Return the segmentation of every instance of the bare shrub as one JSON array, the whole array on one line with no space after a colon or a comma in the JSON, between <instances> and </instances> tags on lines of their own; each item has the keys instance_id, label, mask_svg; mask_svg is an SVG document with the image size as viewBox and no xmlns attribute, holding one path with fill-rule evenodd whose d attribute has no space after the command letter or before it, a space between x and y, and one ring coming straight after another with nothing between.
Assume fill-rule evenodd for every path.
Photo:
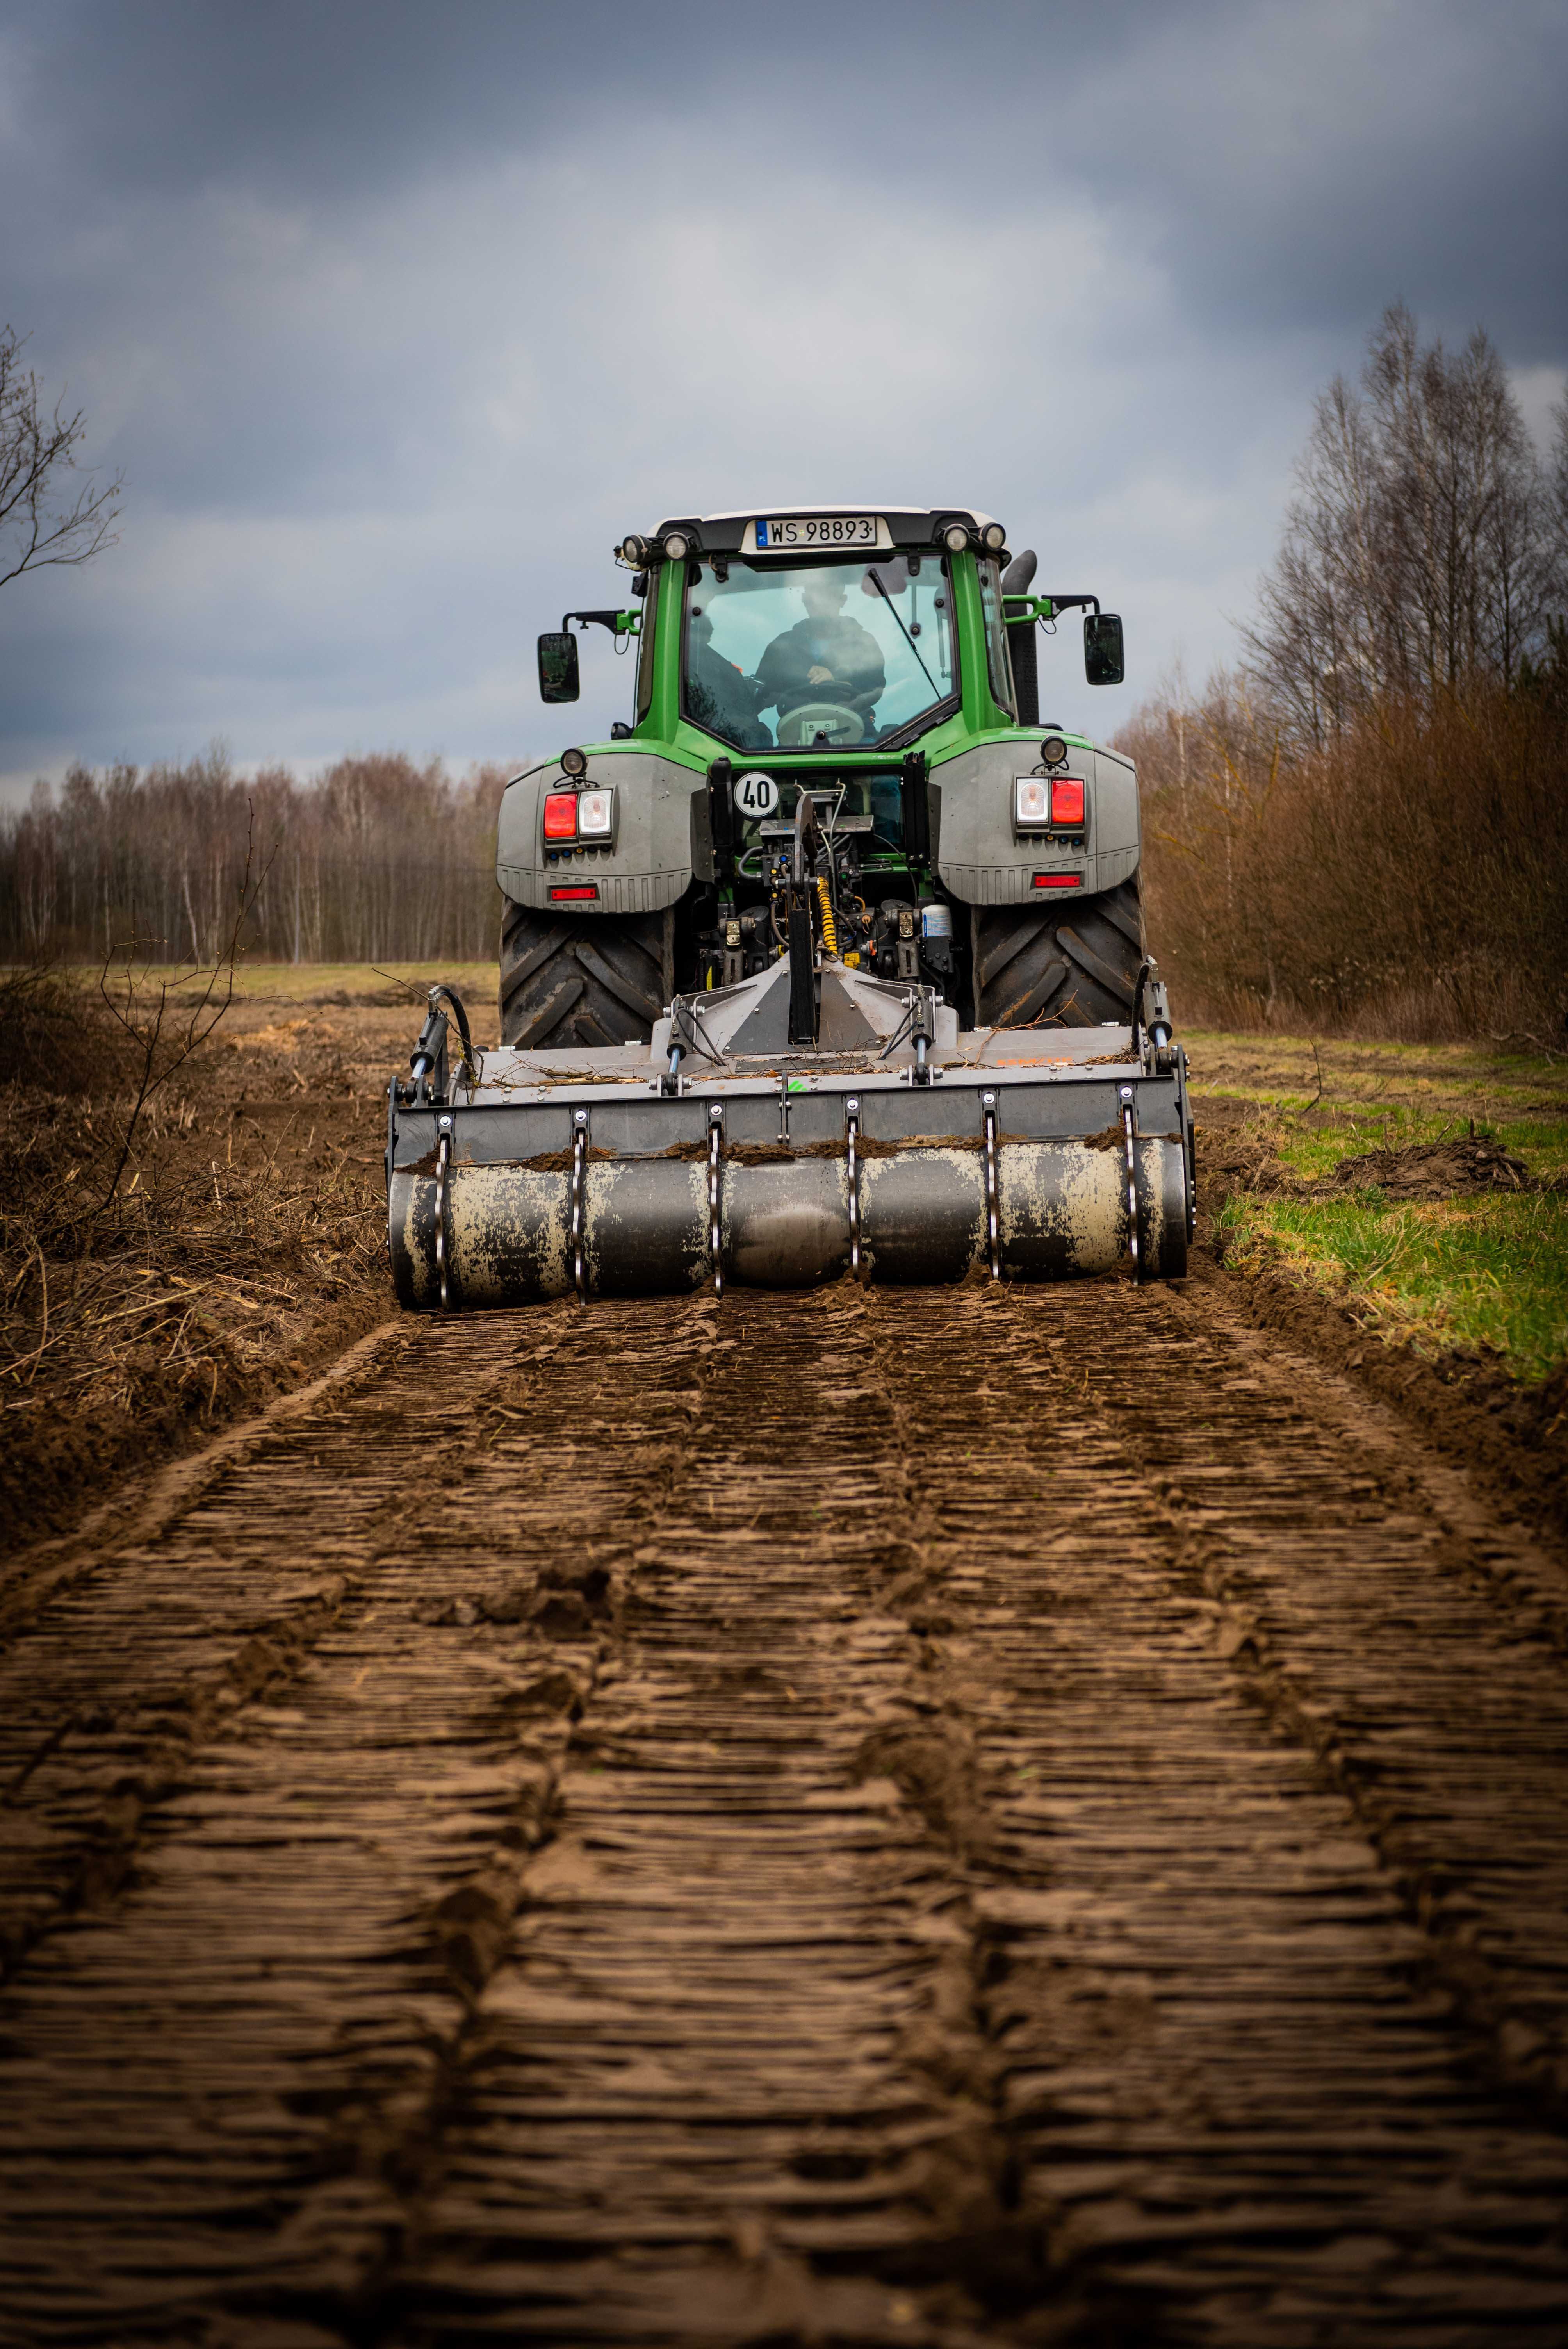
<instances>
[{"instance_id":1,"label":"bare shrub","mask_svg":"<svg viewBox=\"0 0 1568 2349\"><path fill-rule=\"evenodd\" d=\"M1117 740L1139 762L1145 791L1150 935L1196 1017L1229 1024L1262 1024L1411 1037L1508 1035L1561 1045L1568 989L1568 668L1559 660L1521 691L1491 679L1421 695L1388 695L1319 747L1302 744L1243 680L1221 671L1194 703L1172 687L1147 705Z\"/></svg>"},{"instance_id":2,"label":"bare shrub","mask_svg":"<svg viewBox=\"0 0 1568 2349\"><path fill-rule=\"evenodd\" d=\"M26 972L0 982L0 1552L68 1520L86 1495L164 1444L194 1441L223 1417L253 1406L384 1310L384 1210L375 1144L384 1116L379 1097L353 1094L340 1061L319 1069L319 1098L303 1099L296 1124L246 1116L247 1083L294 1089L285 1066L253 1044L242 1051L210 1032L227 989L204 971L171 992L134 968L102 975L108 1002L87 973Z\"/></svg>"},{"instance_id":3,"label":"bare shrub","mask_svg":"<svg viewBox=\"0 0 1568 2349\"><path fill-rule=\"evenodd\" d=\"M126 1068L125 1040L98 1006L87 1000L80 986L46 962L34 961L0 972L0 1089L19 1085L48 1091L88 1092L111 1089L123 1081Z\"/></svg>"},{"instance_id":4,"label":"bare shrub","mask_svg":"<svg viewBox=\"0 0 1568 2349\"><path fill-rule=\"evenodd\" d=\"M266 876L246 854L219 960L177 978L147 965L133 942L101 966L94 987L81 975L32 967L0 978L0 1506L24 1539L154 1436L178 1441L267 1393L289 1370L289 1351L346 1309L350 1330L370 1309L380 1283L380 1206L355 1133L361 1113L341 1108L343 1065L324 1067L304 1150L281 1154L294 1120L269 1134L242 1112L246 1092L213 1040L234 999L236 943Z\"/></svg>"}]
</instances>

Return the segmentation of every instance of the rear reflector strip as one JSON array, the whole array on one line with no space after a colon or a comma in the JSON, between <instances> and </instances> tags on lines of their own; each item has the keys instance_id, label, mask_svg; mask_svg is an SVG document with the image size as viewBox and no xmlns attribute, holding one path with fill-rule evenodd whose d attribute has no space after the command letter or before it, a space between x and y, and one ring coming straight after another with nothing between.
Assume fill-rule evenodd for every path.
<instances>
[{"instance_id":1,"label":"rear reflector strip","mask_svg":"<svg viewBox=\"0 0 1568 2349\"><path fill-rule=\"evenodd\" d=\"M1081 886L1082 875L1077 873L1058 872L1037 872L1033 877L1032 887L1037 890L1047 889L1075 889Z\"/></svg>"},{"instance_id":2,"label":"rear reflector strip","mask_svg":"<svg viewBox=\"0 0 1568 2349\"><path fill-rule=\"evenodd\" d=\"M597 884L583 884L579 885L552 886L549 890L549 897L552 902L578 902L597 900L599 894Z\"/></svg>"}]
</instances>

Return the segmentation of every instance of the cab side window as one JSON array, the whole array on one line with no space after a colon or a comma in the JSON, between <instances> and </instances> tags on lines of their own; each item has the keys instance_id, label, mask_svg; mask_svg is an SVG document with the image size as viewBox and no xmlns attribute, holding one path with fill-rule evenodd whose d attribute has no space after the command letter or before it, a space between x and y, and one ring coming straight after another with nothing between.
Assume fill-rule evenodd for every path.
<instances>
[{"instance_id":1,"label":"cab side window","mask_svg":"<svg viewBox=\"0 0 1568 2349\"><path fill-rule=\"evenodd\" d=\"M648 716L653 695L654 655L657 591L654 579L650 579L648 591L643 599L641 629L638 643L635 707L635 722L640 723Z\"/></svg>"},{"instance_id":2,"label":"cab side window","mask_svg":"<svg viewBox=\"0 0 1568 2349\"><path fill-rule=\"evenodd\" d=\"M999 569L995 558L981 556L977 565L987 653L989 679L993 698L1005 712L1016 718L1016 706L1005 627Z\"/></svg>"}]
</instances>

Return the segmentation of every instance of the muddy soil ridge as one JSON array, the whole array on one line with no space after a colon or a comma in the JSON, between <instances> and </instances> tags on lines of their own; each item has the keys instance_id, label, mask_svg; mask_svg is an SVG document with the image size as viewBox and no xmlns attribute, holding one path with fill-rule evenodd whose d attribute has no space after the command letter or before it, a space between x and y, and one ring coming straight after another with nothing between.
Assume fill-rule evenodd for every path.
<instances>
[{"instance_id":1,"label":"muddy soil ridge","mask_svg":"<svg viewBox=\"0 0 1568 2349\"><path fill-rule=\"evenodd\" d=\"M403 1324L364 1340L348 1366L150 1490L138 1522L15 1584L0 1663L0 2343L412 2349L451 2344L1481 2344L1568 2336L1568 1573L1389 1415L1243 1321L1217 1278L1168 1292L1122 1284L628 1301Z\"/></svg>"}]
</instances>

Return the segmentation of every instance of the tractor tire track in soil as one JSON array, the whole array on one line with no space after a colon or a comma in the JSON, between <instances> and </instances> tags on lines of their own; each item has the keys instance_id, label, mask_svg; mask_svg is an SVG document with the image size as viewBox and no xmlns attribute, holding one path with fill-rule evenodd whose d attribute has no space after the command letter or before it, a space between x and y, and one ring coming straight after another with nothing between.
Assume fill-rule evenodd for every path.
<instances>
[{"instance_id":1,"label":"tractor tire track in soil","mask_svg":"<svg viewBox=\"0 0 1568 2349\"><path fill-rule=\"evenodd\" d=\"M1562 1568L1342 1384L1239 1324L1218 1288L1082 1287L647 1300L427 1322L227 1447L174 1503L95 1553L57 1546L0 1654L0 2342L141 2349L430 2349L445 2344L1480 2344L1568 2335L1568 1671Z\"/></svg>"}]
</instances>

